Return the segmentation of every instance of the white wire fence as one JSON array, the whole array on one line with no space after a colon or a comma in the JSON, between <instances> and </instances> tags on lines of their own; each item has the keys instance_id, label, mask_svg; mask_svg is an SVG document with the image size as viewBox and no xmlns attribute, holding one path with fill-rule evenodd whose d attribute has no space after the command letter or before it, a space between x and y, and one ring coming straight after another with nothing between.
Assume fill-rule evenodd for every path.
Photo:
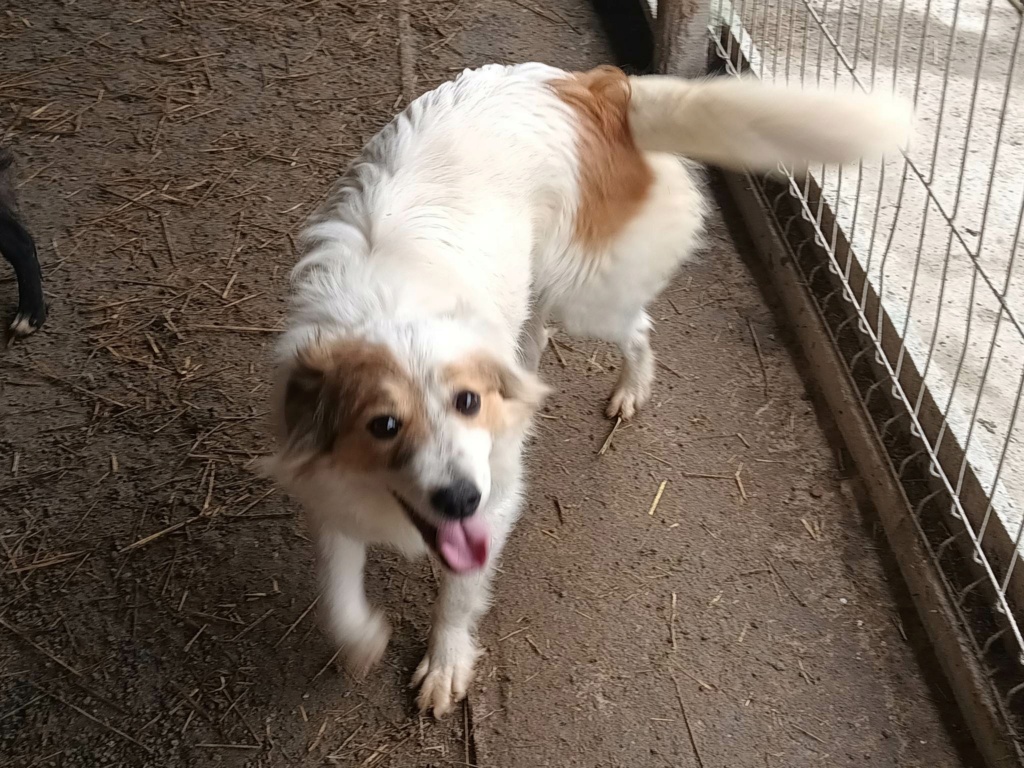
<instances>
[{"instance_id":1,"label":"white wire fence","mask_svg":"<svg viewBox=\"0 0 1024 768\"><path fill-rule=\"evenodd\" d=\"M880 424L883 438L894 445L897 431L910 435L897 463L904 484L918 484L911 494L919 524L931 531L931 551L957 604L964 612L978 656L989 665L997 647L1014 668L1000 694L1004 707L1024 709L1024 565L1020 563L1024 533L1024 417L1020 414L1024 379L1024 276L1016 265L1024 246L1024 62L1021 9L1015 0L712 0L709 28L714 55L729 73L826 88L895 91L915 103L918 124L909 148L885 160L850 169L818 168L799 180L782 168L782 183L796 203L813 245L808 283L823 269L836 289L825 298L840 305L846 317L833 332L852 334L863 347L848 359L855 377L874 377L860 389L869 409L889 408Z\"/></svg>"}]
</instances>

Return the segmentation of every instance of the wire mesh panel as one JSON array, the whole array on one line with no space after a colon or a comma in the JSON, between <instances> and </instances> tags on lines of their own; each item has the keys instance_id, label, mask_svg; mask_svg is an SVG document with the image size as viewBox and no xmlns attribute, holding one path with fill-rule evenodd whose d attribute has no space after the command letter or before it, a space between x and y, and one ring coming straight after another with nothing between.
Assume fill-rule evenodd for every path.
<instances>
[{"instance_id":1,"label":"wire mesh panel","mask_svg":"<svg viewBox=\"0 0 1024 768\"><path fill-rule=\"evenodd\" d=\"M909 148L884 160L846 169L816 168L799 178L782 168L779 175L815 245L809 273L825 270L836 289L826 299L842 302L848 317L837 330L853 332L866 346L848 358L856 378L859 365L875 378L860 389L870 409L884 399L891 409L879 423L883 438L902 429L912 447L900 455L899 470L906 483L915 462L926 468L911 497L921 526L930 509L938 509L942 526L931 526L930 549L958 606L964 610L977 654L985 660L998 645L1014 665L1000 696L1008 710L1024 703L1024 564L1024 414L1020 414L1024 379L1024 272L1018 264L1024 244L1024 72L1021 7L1011 0L712 0L709 30L715 55L729 73L816 87L893 91L914 102L918 121ZM971 614L970 607L984 607L996 619L987 622Z\"/></svg>"}]
</instances>

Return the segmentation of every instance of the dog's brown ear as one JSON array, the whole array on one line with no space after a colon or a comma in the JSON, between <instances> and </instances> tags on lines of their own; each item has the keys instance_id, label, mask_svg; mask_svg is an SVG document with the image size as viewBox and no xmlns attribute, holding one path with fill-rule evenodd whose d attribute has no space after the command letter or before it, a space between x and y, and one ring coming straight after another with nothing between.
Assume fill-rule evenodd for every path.
<instances>
[{"instance_id":1,"label":"dog's brown ear","mask_svg":"<svg viewBox=\"0 0 1024 768\"><path fill-rule=\"evenodd\" d=\"M339 392L334 379L330 374L330 357L317 347L311 347L299 353L285 381L281 403L281 423L284 435L285 451L294 454L319 454L329 451L335 440L339 426L340 413Z\"/></svg>"},{"instance_id":2,"label":"dog's brown ear","mask_svg":"<svg viewBox=\"0 0 1024 768\"><path fill-rule=\"evenodd\" d=\"M318 339L298 352L279 387L277 415L278 433L283 452L293 460L310 460L332 451L340 436L353 428L355 419L369 403L377 399L385 381L392 381L401 374L392 354L382 345L359 339L342 339L324 342Z\"/></svg>"},{"instance_id":3,"label":"dog's brown ear","mask_svg":"<svg viewBox=\"0 0 1024 768\"><path fill-rule=\"evenodd\" d=\"M517 366L511 366L498 363L497 368L500 395L504 399L509 420L514 423L521 423L527 420L539 409L547 395L551 392L551 388L542 382L538 376Z\"/></svg>"}]
</instances>

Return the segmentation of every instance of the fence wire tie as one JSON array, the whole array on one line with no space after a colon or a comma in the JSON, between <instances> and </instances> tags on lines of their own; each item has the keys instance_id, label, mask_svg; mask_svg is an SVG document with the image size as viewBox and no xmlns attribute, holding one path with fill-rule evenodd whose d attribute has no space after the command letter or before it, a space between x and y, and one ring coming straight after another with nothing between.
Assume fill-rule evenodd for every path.
<instances>
[{"instance_id":1,"label":"fence wire tie","mask_svg":"<svg viewBox=\"0 0 1024 768\"><path fill-rule=\"evenodd\" d=\"M901 479L904 472L912 461L919 457L922 451L916 450L904 459L900 464L897 474Z\"/></svg>"},{"instance_id":2,"label":"fence wire tie","mask_svg":"<svg viewBox=\"0 0 1024 768\"><path fill-rule=\"evenodd\" d=\"M904 414L897 414L884 422L881 432L883 438L888 434L890 425L897 423L901 419Z\"/></svg>"},{"instance_id":3,"label":"fence wire tie","mask_svg":"<svg viewBox=\"0 0 1024 768\"><path fill-rule=\"evenodd\" d=\"M936 552L936 558L941 559L945 551L961 534L957 533L949 537L940 544Z\"/></svg>"},{"instance_id":4,"label":"fence wire tie","mask_svg":"<svg viewBox=\"0 0 1024 768\"><path fill-rule=\"evenodd\" d=\"M941 559L945 552L954 541L961 535L957 534L953 534L953 535L940 544L938 549L934 552L937 559Z\"/></svg>"},{"instance_id":5,"label":"fence wire tie","mask_svg":"<svg viewBox=\"0 0 1024 768\"><path fill-rule=\"evenodd\" d=\"M883 381L879 380L870 385L862 397L866 408L870 408L872 399L874 395L878 390L878 388Z\"/></svg>"},{"instance_id":6,"label":"fence wire tie","mask_svg":"<svg viewBox=\"0 0 1024 768\"><path fill-rule=\"evenodd\" d=\"M968 596L977 586L987 581L987 576L982 576L982 577L972 582L960 592L957 601L958 606L962 607Z\"/></svg>"},{"instance_id":7,"label":"fence wire tie","mask_svg":"<svg viewBox=\"0 0 1024 768\"><path fill-rule=\"evenodd\" d=\"M984 656L988 654L995 642L1005 635L1008 630L1004 627L991 636L984 644L982 647L982 651L981 655ZM997 600L997 608L1001 608L1001 607Z\"/></svg>"},{"instance_id":8,"label":"fence wire tie","mask_svg":"<svg viewBox=\"0 0 1024 768\"><path fill-rule=\"evenodd\" d=\"M1015 686L1008 691L1005 701L1007 708L1010 708L1012 699L1020 690L1024 689L1024 682ZM1018 663L1024 666L1024 652L1018 656Z\"/></svg>"}]
</instances>

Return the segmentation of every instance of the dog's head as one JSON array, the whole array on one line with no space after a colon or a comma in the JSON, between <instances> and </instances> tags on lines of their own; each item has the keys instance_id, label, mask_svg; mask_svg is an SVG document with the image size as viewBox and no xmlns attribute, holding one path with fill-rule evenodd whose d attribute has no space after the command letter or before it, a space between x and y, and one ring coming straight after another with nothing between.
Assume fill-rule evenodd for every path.
<instances>
[{"instance_id":1,"label":"dog's head","mask_svg":"<svg viewBox=\"0 0 1024 768\"><path fill-rule=\"evenodd\" d=\"M491 490L491 452L498 440L523 431L548 389L533 375L473 344L440 354L435 345L417 344L414 338L386 341L351 337L332 341L314 341L298 350L284 370L276 406L280 446L274 461L276 475L287 483L300 483L307 473L329 472L373 477L388 489L448 567L458 572L474 570L487 560L488 532L478 512L486 508Z\"/></svg>"}]
</instances>

